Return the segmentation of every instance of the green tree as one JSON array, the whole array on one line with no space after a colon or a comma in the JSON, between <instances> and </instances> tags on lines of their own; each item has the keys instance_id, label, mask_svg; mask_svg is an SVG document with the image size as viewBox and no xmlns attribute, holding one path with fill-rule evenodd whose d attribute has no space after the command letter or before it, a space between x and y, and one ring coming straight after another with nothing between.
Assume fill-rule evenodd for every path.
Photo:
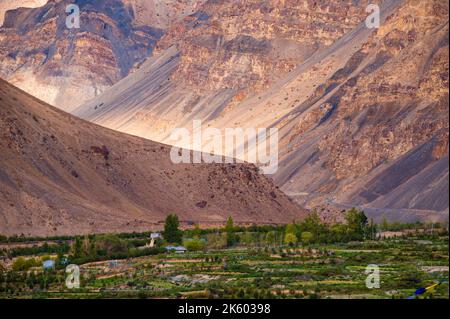
<instances>
[{"instance_id":1,"label":"green tree","mask_svg":"<svg viewBox=\"0 0 450 319\"><path fill-rule=\"evenodd\" d=\"M310 242L313 238L314 235L310 232L309 232L306 231L301 233L301 239L302 243L306 244Z\"/></svg>"},{"instance_id":2,"label":"green tree","mask_svg":"<svg viewBox=\"0 0 450 319\"><path fill-rule=\"evenodd\" d=\"M285 233L287 234L289 233L296 234L297 232L297 228L295 224L288 224L286 227Z\"/></svg>"},{"instance_id":3,"label":"green tree","mask_svg":"<svg viewBox=\"0 0 450 319\"><path fill-rule=\"evenodd\" d=\"M83 255L86 256L90 256L92 244L92 242L89 237L89 236L86 235L83 239L82 242L82 247Z\"/></svg>"},{"instance_id":4,"label":"green tree","mask_svg":"<svg viewBox=\"0 0 450 319\"><path fill-rule=\"evenodd\" d=\"M97 254L96 238L94 234L94 236L93 239L90 241L88 251L90 252L88 253L90 258L95 259L98 257Z\"/></svg>"},{"instance_id":5,"label":"green tree","mask_svg":"<svg viewBox=\"0 0 450 319\"><path fill-rule=\"evenodd\" d=\"M341 223L339 223L332 225L330 228L331 236L331 240L334 242L341 242L346 240L347 236L347 226Z\"/></svg>"},{"instance_id":6,"label":"green tree","mask_svg":"<svg viewBox=\"0 0 450 319\"><path fill-rule=\"evenodd\" d=\"M221 233L216 233L208 236L208 247L214 249L221 249L226 247L227 243L226 239L226 235Z\"/></svg>"},{"instance_id":7,"label":"green tree","mask_svg":"<svg viewBox=\"0 0 450 319\"><path fill-rule=\"evenodd\" d=\"M181 244L182 240L182 232L179 228L179 220L177 215L176 214L172 214L168 216L167 217L165 221L164 232L164 237L167 242L177 244Z\"/></svg>"},{"instance_id":8,"label":"green tree","mask_svg":"<svg viewBox=\"0 0 450 319\"><path fill-rule=\"evenodd\" d=\"M106 235L101 235L97 237L95 242L98 249L108 256L113 256L125 254L128 252L128 243L115 234L104 234ZM88 248L90 246L85 246Z\"/></svg>"},{"instance_id":9,"label":"green tree","mask_svg":"<svg viewBox=\"0 0 450 319\"><path fill-rule=\"evenodd\" d=\"M242 242L247 246L251 246L253 243L255 239L254 238L254 234L248 231L244 233L242 237L241 235L241 242Z\"/></svg>"},{"instance_id":10,"label":"green tree","mask_svg":"<svg viewBox=\"0 0 450 319\"><path fill-rule=\"evenodd\" d=\"M82 242L80 238L78 237L76 237L72 247L72 254L75 259L77 258L81 258L82 256Z\"/></svg>"},{"instance_id":11,"label":"green tree","mask_svg":"<svg viewBox=\"0 0 450 319\"><path fill-rule=\"evenodd\" d=\"M32 267L36 267L41 265L41 263L37 260L33 259L35 258L26 259L22 257L19 257L13 262L12 267L13 271L25 271Z\"/></svg>"},{"instance_id":12,"label":"green tree","mask_svg":"<svg viewBox=\"0 0 450 319\"><path fill-rule=\"evenodd\" d=\"M389 224L384 214L383 216L380 228L381 228L382 231L388 231L389 229Z\"/></svg>"},{"instance_id":13,"label":"green tree","mask_svg":"<svg viewBox=\"0 0 450 319\"><path fill-rule=\"evenodd\" d=\"M233 232L234 230L234 223L232 217L230 216L227 220L225 227L225 231L228 232Z\"/></svg>"},{"instance_id":14,"label":"green tree","mask_svg":"<svg viewBox=\"0 0 450 319\"><path fill-rule=\"evenodd\" d=\"M201 234L201 230L199 224L195 224L194 228L192 234L193 232L193 237L196 238L200 238Z\"/></svg>"},{"instance_id":15,"label":"green tree","mask_svg":"<svg viewBox=\"0 0 450 319\"><path fill-rule=\"evenodd\" d=\"M237 236L235 235L234 224L232 217L230 216L227 220L225 227L226 236L227 246L230 247L236 244L237 242Z\"/></svg>"},{"instance_id":16,"label":"green tree","mask_svg":"<svg viewBox=\"0 0 450 319\"><path fill-rule=\"evenodd\" d=\"M367 237L372 240L375 240L376 238L378 226L374 223L373 218L370 219L370 223L367 227Z\"/></svg>"},{"instance_id":17,"label":"green tree","mask_svg":"<svg viewBox=\"0 0 450 319\"><path fill-rule=\"evenodd\" d=\"M327 235L328 231L328 227L324 224L323 224L317 211L313 210L299 225L299 230L298 237L301 237L301 233L306 231L312 233L314 237L310 240L313 241L318 241L320 236L323 238L323 237Z\"/></svg>"},{"instance_id":18,"label":"green tree","mask_svg":"<svg viewBox=\"0 0 450 319\"><path fill-rule=\"evenodd\" d=\"M285 237L284 240L286 244L291 245L296 244L298 240L298 238L296 234L297 232L297 228L295 224L290 224L286 225L285 233Z\"/></svg>"},{"instance_id":19,"label":"green tree","mask_svg":"<svg viewBox=\"0 0 450 319\"><path fill-rule=\"evenodd\" d=\"M296 235L292 233L286 233L284 240L286 244L287 244L291 246L296 244L298 239Z\"/></svg>"},{"instance_id":20,"label":"green tree","mask_svg":"<svg viewBox=\"0 0 450 319\"><path fill-rule=\"evenodd\" d=\"M350 235L353 240L363 240L367 237L368 227L368 221L363 211L360 211L355 208L348 210L345 217L347 226L348 227L348 231Z\"/></svg>"},{"instance_id":21,"label":"green tree","mask_svg":"<svg viewBox=\"0 0 450 319\"><path fill-rule=\"evenodd\" d=\"M266 235L266 243L270 246L274 245L276 241L276 232L274 231L269 231Z\"/></svg>"}]
</instances>

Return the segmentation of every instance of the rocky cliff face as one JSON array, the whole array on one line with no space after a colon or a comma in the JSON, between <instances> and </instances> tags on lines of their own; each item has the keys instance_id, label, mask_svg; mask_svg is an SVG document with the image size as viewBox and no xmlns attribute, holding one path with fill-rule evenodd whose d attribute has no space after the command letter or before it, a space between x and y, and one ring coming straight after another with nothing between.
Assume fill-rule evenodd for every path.
<instances>
[{"instance_id":1,"label":"rocky cliff face","mask_svg":"<svg viewBox=\"0 0 450 319\"><path fill-rule=\"evenodd\" d=\"M298 106L284 123L285 168L278 178L289 192L301 188L307 195L302 198L311 205L330 200L340 203L359 204L371 209L381 208L421 210L448 211L448 58L448 4L438 1L406 1L348 61L344 67L340 69L314 92L309 99ZM313 170L321 170L323 179L319 184ZM313 145L308 144L312 139L318 141Z\"/></svg>"},{"instance_id":2,"label":"rocky cliff face","mask_svg":"<svg viewBox=\"0 0 450 319\"><path fill-rule=\"evenodd\" d=\"M175 21L195 8L196 2L184 1L162 6L162 2L130 0L73 1L63 0L54 0L41 7L32 9L20 8L6 13L4 25L0 30L0 76L30 93L53 105L57 105L65 110L69 111L75 106L97 95L130 73L134 66L152 54L153 48L171 21ZM81 20L80 29L67 29L66 24L66 5L74 3L80 6Z\"/></svg>"},{"instance_id":3,"label":"rocky cliff face","mask_svg":"<svg viewBox=\"0 0 450 319\"><path fill-rule=\"evenodd\" d=\"M317 56L321 56L331 48L333 43L365 20L367 1L346 1L342 2L318 1L234 1L208 1L195 13L169 29L164 37L159 41L155 56L140 65L140 74L129 78L101 97L74 111L74 114L120 130L157 140L166 140L172 128L190 126L192 119L214 120L226 117L232 126L246 126L248 119L234 119L251 113L237 111L236 105L255 97L255 92L262 93L275 89L278 82L294 76L298 67ZM289 107L283 97L279 110L285 113ZM277 117L270 113L277 109L273 106L271 111L261 113L270 116L271 123ZM266 127L265 118L258 123ZM107 112L114 108L114 117ZM139 78L147 83L137 83ZM314 76L321 82L322 77ZM246 111L253 108L245 106ZM133 100L133 95L140 97ZM217 127L224 127L221 122Z\"/></svg>"},{"instance_id":4,"label":"rocky cliff face","mask_svg":"<svg viewBox=\"0 0 450 319\"><path fill-rule=\"evenodd\" d=\"M145 26L151 26L165 30L177 23L184 17L194 14L206 0L166 0L162 1L158 0L123 0L124 4L133 12L134 22L136 25Z\"/></svg>"},{"instance_id":5,"label":"rocky cliff face","mask_svg":"<svg viewBox=\"0 0 450 319\"><path fill-rule=\"evenodd\" d=\"M448 4L437 0L423 1L412 0L406 1L388 0L381 3L381 29L368 29L364 23L366 2L300 1L269 1L262 5L258 1L208 1L199 11L171 29L158 45L158 55L146 61L134 75L120 82L104 95L74 111L79 116L112 128L168 143L171 130L176 127L191 127L193 119L201 119L205 126L222 128L233 127L279 127L281 167L274 177L276 182L301 203L310 207L318 207L325 203L344 206L360 205L377 217L386 212L397 219L431 217L448 219L448 162L448 107Z\"/></svg>"},{"instance_id":6,"label":"rocky cliff face","mask_svg":"<svg viewBox=\"0 0 450 319\"><path fill-rule=\"evenodd\" d=\"M0 0L0 26L2 26L4 19L4 18L6 11L12 10L16 9L20 7L33 8L40 7L46 4L48 0Z\"/></svg>"},{"instance_id":7,"label":"rocky cliff face","mask_svg":"<svg viewBox=\"0 0 450 319\"><path fill-rule=\"evenodd\" d=\"M276 79L287 73L318 50L330 45L357 25L365 15L366 1L298 1L272 0L268 1L250 0L209 0L199 10L180 23L173 26L158 44L160 50L175 44L180 51L181 59L178 69L173 77L197 90L233 89L239 92L236 98L241 99L250 91L261 90L268 87Z\"/></svg>"}]
</instances>

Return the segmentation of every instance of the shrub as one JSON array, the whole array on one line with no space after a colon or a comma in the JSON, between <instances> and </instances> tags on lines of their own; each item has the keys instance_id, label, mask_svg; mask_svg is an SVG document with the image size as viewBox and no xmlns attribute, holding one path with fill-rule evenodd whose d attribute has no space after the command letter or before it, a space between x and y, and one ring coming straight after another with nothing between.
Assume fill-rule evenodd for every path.
<instances>
[{"instance_id":1,"label":"shrub","mask_svg":"<svg viewBox=\"0 0 450 319\"><path fill-rule=\"evenodd\" d=\"M12 267L13 271L25 271L33 267L37 267L41 265L41 262L37 260L33 259L35 258L26 259L22 257L19 257L13 262Z\"/></svg>"},{"instance_id":2,"label":"shrub","mask_svg":"<svg viewBox=\"0 0 450 319\"><path fill-rule=\"evenodd\" d=\"M274 231L269 231L266 235L266 243L269 245L274 245L276 242L276 232Z\"/></svg>"},{"instance_id":3,"label":"shrub","mask_svg":"<svg viewBox=\"0 0 450 319\"><path fill-rule=\"evenodd\" d=\"M291 233L287 233L285 236L285 243L289 245L295 245L297 242L297 238L295 234Z\"/></svg>"},{"instance_id":4,"label":"shrub","mask_svg":"<svg viewBox=\"0 0 450 319\"><path fill-rule=\"evenodd\" d=\"M306 232L306 231L301 233L301 239L302 243L308 244L306 243L308 243L312 240L314 235L310 232Z\"/></svg>"},{"instance_id":5,"label":"shrub","mask_svg":"<svg viewBox=\"0 0 450 319\"><path fill-rule=\"evenodd\" d=\"M183 241L183 245L187 250L192 251L199 251L204 249L205 247L205 241L201 239L197 238L192 238L194 239L187 239Z\"/></svg>"}]
</instances>

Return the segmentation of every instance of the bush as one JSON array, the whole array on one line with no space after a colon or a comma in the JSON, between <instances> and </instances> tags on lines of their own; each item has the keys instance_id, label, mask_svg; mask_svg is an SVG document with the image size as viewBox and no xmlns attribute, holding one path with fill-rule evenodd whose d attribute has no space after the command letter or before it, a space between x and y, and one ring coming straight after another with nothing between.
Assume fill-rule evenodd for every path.
<instances>
[{"instance_id":1,"label":"bush","mask_svg":"<svg viewBox=\"0 0 450 319\"><path fill-rule=\"evenodd\" d=\"M274 231L270 231L266 234L266 238L265 239L267 244L270 245L274 245L276 242L276 232Z\"/></svg>"},{"instance_id":2,"label":"bush","mask_svg":"<svg viewBox=\"0 0 450 319\"><path fill-rule=\"evenodd\" d=\"M13 271L25 271L33 267L37 267L41 265L41 262L33 258L28 259L22 258L24 257L19 257L13 262L12 267Z\"/></svg>"},{"instance_id":3,"label":"bush","mask_svg":"<svg viewBox=\"0 0 450 319\"><path fill-rule=\"evenodd\" d=\"M49 244L45 243L41 246L25 247L16 248L12 249L9 253L12 257L32 255L47 254L68 253L70 249L69 245L65 243L52 245L47 245Z\"/></svg>"},{"instance_id":4,"label":"bush","mask_svg":"<svg viewBox=\"0 0 450 319\"><path fill-rule=\"evenodd\" d=\"M295 234L291 233L287 233L285 236L285 243L289 245L295 245L297 242L297 238Z\"/></svg>"},{"instance_id":5,"label":"bush","mask_svg":"<svg viewBox=\"0 0 450 319\"><path fill-rule=\"evenodd\" d=\"M126 253L128 252L128 244L125 240L121 239L116 235L108 234L110 235L104 235L98 236L98 237L95 241L95 245L97 249L105 251L107 255L112 255Z\"/></svg>"},{"instance_id":6,"label":"bush","mask_svg":"<svg viewBox=\"0 0 450 319\"><path fill-rule=\"evenodd\" d=\"M312 240L314 236L311 232L306 232L306 231L301 233L301 239L302 243L308 244L306 243L308 243Z\"/></svg>"},{"instance_id":7,"label":"bush","mask_svg":"<svg viewBox=\"0 0 450 319\"><path fill-rule=\"evenodd\" d=\"M204 250L205 246L205 241L202 239L195 238L193 239L187 239L183 241L183 246L189 251L197 251Z\"/></svg>"}]
</instances>

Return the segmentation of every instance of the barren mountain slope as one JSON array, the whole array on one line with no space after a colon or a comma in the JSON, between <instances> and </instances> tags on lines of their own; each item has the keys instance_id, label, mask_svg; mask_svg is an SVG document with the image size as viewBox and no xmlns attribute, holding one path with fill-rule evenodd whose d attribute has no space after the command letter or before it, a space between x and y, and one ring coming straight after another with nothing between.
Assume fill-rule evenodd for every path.
<instances>
[{"instance_id":1,"label":"barren mountain slope","mask_svg":"<svg viewBox=\"0 0 450 319\"><path fill-rule=\"evenodd\" d=\"M52 0L42 7L30 9L22 8L7 12L4 25L0 29L0 76L28 92L49 103L67 111L87 100L94 97L130 73L134 67L152 54L155 45L171 22L179 21L183 16L191 13L202 0L194 1L168 1L112 0ZM66 24L66 7L70 4L77 4L80 9L80 28L67 29Z\"/></svg>"},{"instance_id":2,"label":"barren mountain slope","mask_svg":"<svg viewBox=\"0 0 450 319\"><path fill-rule=\"evenodd\" d=\"M305 216L305 211L295 205L252 165L173 164L169 158L170 147L150 141L109 130L81 120L47 105L1 80L0 85L0 233L10 235L14 234L39 235L74 234L117 231L136 231L159 227L168 213L177 213L184 223L191 221L206 224L223 223L229 215L241 223L281 223Z\"/></svg>"},{"instance_id":3,"label":"barren mountain slope","mask_svg":"<svg viewBox=\"0 0 450 319\"><path fill-rule=\"evenodd\" d=\"M159 42L157 52L161 54L143 63L138 72L116 86L100 97L73 111L76 115L112 128L165 142L173 127L190 127L193 118L208 121L224 116L240 102L258 92L264 92L276 81L290 74L294 69L316 53L321 52L364 20L367 14L365 10L368 1L258 1L238 0L226 1L210 0L203 5L198 12L184 19L183 23L175 24ZM111 99L112 94L119 99ZM136 84L135 89L129 83Z\"/></svg>"},{"instance_id":4,"label":"barren mountain slope","mask_svg":"<svg viewBox=\"0 0 450 319\"><path fill-rule=\"evenodd\" d=\"M221 11L221 22L216 22L208 13L200 12L193 16L190 27L201 31L192 31L186 26L165 36L159 46L167 49L144 63L136 73L120 82L105 94L75 110L74 114L111 128L169 143L169 135L174 127L191 128L193 119L201 119L205 127L278 127L280 131L280 169L274 177L277 184L303 204L317 208L327 203L344 206L360 205L377 217L386 212L396 219L448 219L448 163L445 159L448 153L448 107L448 3L436 0L422 1L414 0L400 1L383 1L381 28L369 30L362 22L332 43L323 23L318 24L316 16L308 22L317 28L313 33L302 33L302 40L319 36L327 45L303 58L295 57L298 66L284 73L278 62L287 60L268 58L275 42L259 42L254 29L265 30L264 37L278 27L278 23L267 25L281 9L260 8L264 14L245 24L245 9L238 22L232 9L237 2L227 2L227 10ZM276 31L287 39L299 40L297 33L304 29L288 25ZM333 10L342 5L329 7L321 17L334 21ZM229 46L222 43L227 37L217 36L218 30L232 33ZM215 34L215 38L189 37L190 32ZM223 5L222 1L211 1L204 6ZM288 7L300 2L284 2ZM318 1L319 9L326 4ZM284 18L279 21L295 21Z\"/></svg>"},{"instance_id":5,"label":"barren mountain slope","mask_svg":"<svg viewBox=\"0 0 450 319\"><path fill-rule=\"evenodd\" d=\"M295 195L302 203L307 202L312 206L328 201L351 205L358 204L382 214L381 208L407 210L420 214L426 211L442 212L442 219L448 219L448 69L448 4L438 1L406 1L402 7L386 21L361 49L352 56L345 66L314 91L310 98L297 106L276 125L282 125L283 162L276 180L289 193Z\"/></svg>"}]
</instances>

